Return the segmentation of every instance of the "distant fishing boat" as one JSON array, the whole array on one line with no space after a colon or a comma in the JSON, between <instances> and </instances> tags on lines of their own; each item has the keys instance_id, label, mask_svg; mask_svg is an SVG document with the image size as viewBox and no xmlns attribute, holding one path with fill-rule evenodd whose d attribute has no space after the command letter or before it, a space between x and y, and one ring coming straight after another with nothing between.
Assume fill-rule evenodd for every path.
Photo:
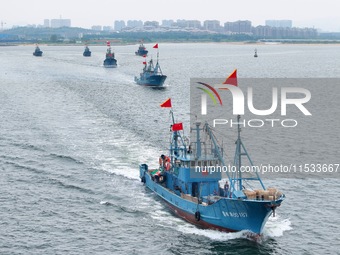
<instances>
[{"instance_id":1,"label":"distant fishing boat","mask_svg":"<svg viewBox=\"0 0 340 255\"><path fill-rule=\"evenodd\" d=\"M83 54L84 57L90 57L91 56L91 52L88 46L86 44Z\"/></svg>"},{"instance_id":2,"label":"distant fishing boat","mask_svg":"<svg viewBox=\"0 0 340 255\"><path fill-rule=\"evenodd\" d=\"M146 50L146 48L141 41L141 45L140 43L138 50L134 53L138 56L146 56L148 54L148 50Z\"/></svg>"},{"instance_id":3,"label":"distant fishing boat","mask_svg":"<svg viewBox=\"0 0 340 255\"><path fill-rule=\"evenodd\" d=\"M42 56L42 52L43 53L40 49L38 45L36 45L35 51L33 53L34 56Z\"/></svg>"},{"instance_id":4,"label":"distant fishing boat","mask_svg":"<svg viewBox=\"0 0 340 255\"><path fill-rule=\"evenodd\" d=\"M115 55L111 50L110 42L108 40L107 45L108 49L107 47L106 57L103 64L105 66L103 67L110 68L116 68L117 66L117 60L115 59Z\"/></svg>"},{"instance_id":5,"label":"distant fishing boat","mask_svg":"<svg viewBox=\"0 0 340 255\"><path fill-rule=\"evenodd\" d=\"M226 172L228 178L222 182L222 171L217 171L217 166L224 167L228 165L223 156L223 149L216 139L214 129L207 123L201 124L198 120L190 132L195 139L191 142L183 136L183 124L175 122L174 114L171 109L172 122L170 127L171 136L168 156L160 155L158 168L149 168L148 164L141 164L139 168L141 181L151 190L164 200L171 210L178 216L191 223L200 227L229 232L248 230L255 234L255 238L262 233L263 228L270 215L275 214L275 209L280 206L286 195L275 188L266 188L257 172L252 176L246 176L241 170L241 157L247 158L251 166L253 165L241 139L240 116L237 117L238 133L232 173ZM160 106L172 108L170 98ZM209 167L214 167L215 171L209 171Z\"/></svg>"},{"instance_id":6,"label":"distant fishing boat","mask_svg":"<svg viewBox=\"0 0 340 255\"><path fill-rule=\"evenodd\" d=\"M140 85L152 86L159 87L163 86L164 83L167 77L166 75L163 75L159 64L158 59L156 65L153 64L153 60L151 59L148 63L144 62L145 64L143 71L140 75L139 77L135 76L135 82Z\"/></svg>"},{"instance_id":7,"label":"distant fishing boat","mask_svg":"<svg viewBox=\"0 0 340 255\"><path fill-rule=\"evenodd\" d=\"M135 82L140 85L144 85L148 86L159 87L163 86L164 83L167 77L166 75L163 75L161 68L159 64L158 55L159 57L158 51L157 54L157 61L155 66L152 59L147 63L145 59L143 63L145 65L144 66L143 70L139 77L135 76ZM158 44L157 44L152 48L157 48L158 50Z\"/></svg>"},{"instance_id":8,"label":"distant fishing boat","mask_svg":"<svg viewBox=\"0 0 340 255\"><path fill-rule=\"evenodd\" d=\"M255 50L254 57L258 57L257 50L256 48Z\"/></svg>"}]
</instances>

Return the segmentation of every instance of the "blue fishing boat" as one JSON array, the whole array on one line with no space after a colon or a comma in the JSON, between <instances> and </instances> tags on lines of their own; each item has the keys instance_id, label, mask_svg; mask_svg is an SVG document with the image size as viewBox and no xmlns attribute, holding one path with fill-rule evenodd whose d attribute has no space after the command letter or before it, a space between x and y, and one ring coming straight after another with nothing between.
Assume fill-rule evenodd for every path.
<instances>
[{"instance_id":1,"label":"blue fishing boat","mask_svg":"<svg viewBox=\"0 0 340 255\"><path fill-rule=\"evenodd\" d=\"M91 52L88 46L86 44L83 54L84 57L90 57L91 56Z\"/></svg>"},{"instance_id":2,"label":"blue fishing boat","mask_svg":"<svg viewBox=\"0 0 340 255\"><path fill-rule=\"evenodd\" d=\"M105 66L103 67L110 68L116 68L117 66L117 60L115 59L115 55L111 50L110 42L107 42L107 45L108 49L107 47L106 57L103 64Z\"/></svg>"},{"instance_id":3,"label":"blue fishing boat","mask_svg":"<svg viewBox=\"0 0 340 255\"><path fill-rule=\"evenodd\" d=\"M146 50L146 48L142 42L141 45L140 43L138 50L134 53L138 56L146 56L148 54L148 50Z\"/></svg>"},{"instance_id":4,"label":"blue fishing boat","mask_svg":"<svg viewBox=\"0 0 340 255\"><path fill-rule=\"evenodd\" d=\"M266 188L257 172L251 177L244 176L241 170L241 158L245 156L253 167L252 162L241 139L241 129L238 125L238 136L236 142L236 148L232 173L226 171L226 177L222 180L222 171L215 171L220 166L226 166L222 148L215 137L214 130L208 123L201 124L198 120L191 130L195 140L190 143L183 135L183 128L182 123L175 123L173 112L171 109L172 121L171 129L172 133L168 156L162 155L159 161L159 167L151 170L147 164L141 164L139 168L141 181L152 191L165 201L173 213L187 221L200 227L227 232L232 232L248 230L251 235L259 236L262 232L264 225L270 216L275 213L275 209L280 206L286 195L275 188ZM253 189L256 183L259 189ZM240 123L240 115L237 122Z\"/></svg>"},{"instance_id":5,"label":"blue fishing boat","mask_svg":"<svg viewBox=\"0 0 340 255\"><path fill-rule=\"evenodd\" d=\"M42 52L43 53L40 49L38 45L36 45L35 51L33 53L34 56L42 56Z\"/></svg>"},{"instance_id":6,"label":"blue fishing boat","mask_svg":"<svg viewBox=\"0 0 340 255\"><path fill-rule=\"evenodd\" d=\"M139 77L135 76L135 82L140 85L143 85L157 87L162 87L167 77L168 76L164 75L163 74L157 58L157 60L156 65L153 64L153 60L152 59L147 63L145 60L144 65L143 71L142 74L141 72Z\"/></svg>"}]
</instances>

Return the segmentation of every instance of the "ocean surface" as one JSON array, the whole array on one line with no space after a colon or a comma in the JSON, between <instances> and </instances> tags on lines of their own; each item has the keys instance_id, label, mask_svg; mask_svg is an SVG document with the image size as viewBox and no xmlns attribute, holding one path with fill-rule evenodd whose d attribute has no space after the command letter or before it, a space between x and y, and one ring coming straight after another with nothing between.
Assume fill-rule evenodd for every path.
<instances>
[{"instance_id":1,"label":"ocean surface","mask_svg":"<svg viewBox=\"0 0 340 255\"><path fill-rule=\"evenodd\" d=\"M223 44L210 43L204 44L161 44L159 46L162 71L168 76L164 89L153 89L134 84L134 78L142 69L143 58L134 55L138 45L113 46L119 66L115 69L106 69L102 67L106 46L90 46L92 57L86 58L82 56L83 46L39 46L44 53L42 58L32 56L35 46L0 47L0 254L340 254L340 204L338 200L340 192L339 178L301 175L296 178L274 178L264 179L266 186L276 186L286 194L286 199L276 213L276 217L271 217L265 226L263 236L259 241L249 240L244 233L223 233L216 231L199 229L171 214L159 198L143 186L139 179L138 164L145 163L156 166L160 154L167 152L170 116L168 110L158 106L170 96L177 119L184 122L188 135L190 77L225 77L237 67L239 78L340 78L340 45L290 45L270 44L256 45L259 57L254 59L254 45ZM258 129L257 135L248 135L244 130L244 142L254 161L281 163L339 163L340 120L339 87L324 88L321 83L319 88L312 88L312 98L309 108L316 118L293 129L293 139L285 133L275 134L275 130L268 134ZM148 49L155 59L156 51L147 43Z\"/></svg>"}]
</instances>

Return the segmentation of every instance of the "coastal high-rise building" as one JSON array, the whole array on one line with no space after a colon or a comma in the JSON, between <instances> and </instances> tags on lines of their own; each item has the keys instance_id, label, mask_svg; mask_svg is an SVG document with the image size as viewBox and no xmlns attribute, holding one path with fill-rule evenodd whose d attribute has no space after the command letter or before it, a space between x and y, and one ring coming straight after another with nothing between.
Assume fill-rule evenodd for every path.
<instances>
[{"instance_id":1,"label":"coastal high-rise building","mask_svg":"<svg viewBox=\"0 0 340 255\"><path fill-rule=\"evenodd\" d=\"M171 27L174 23L174 21L172 20L162 20L162 25L160 26L165 27Z\"/></svg>"},{"instance_id":2,"label":"coastal high-rise building","mask_svg":"<svg viewBox=\"0 0 340 255\"><path fill-rule=\"evenodd\" d=\"M292 20L266 20L265 23L266 26L274 27L291 28L292 28Z\"/></svg>"},{"instance_id":3,"label":"coastal high-rise building","mask_svg":"<svg viewBox=\"0 0 340 255\"><path fill-rule=\"evenodd\" d=\"M143 27L143 21L139 20L128 20L127 23L127 27L132 28L137 28L135 27L139 28Z\"/></svg>"},{"instance_id":4,"label":"coastal high-rise building","mask_svg":"<svg viewBox=\"0 0 340 255\"><path fill-rule=\"evenodd\" d=\"M220 21L216 20L205 20L203 24L203 26L205 30L214 31L219 31L221 27L220 26Z\"/></svg>"},{"instance_id":5,"label":"coastal high-rise building","mask_svg":"<svg viewBox=\"0 0 340 255\"><path fill-rule=\"evenodd\" d=\"M50 20L48 19L44 19L43 27L47 28L50 27Z\"/></svg>"},{"instance_id":6,"label":"coastal high-rise building","mask_svg":"<svg viewBox=\"0 0 340 255\"><path fill-rule=\"evenodd\" d=\"M92 30L101 31L102 30L102 26L99 25L95 25L91 27Z\"/></svg>"},{"instance_id":7,"label":"coastal high-rise building","mask_svg":"<svg viewBox=\"0 0 340 255\"><path fill-rule=\"evenodd\" d=\"M68 27L71 27L71 19L63 19L59 18L61 19L51 19L51 23L50 24L52 28Z\"/></svg>"},{"instance_id":8,"label":"coastal high-rise building","mask_svg":"<svg viewBox=\"0 0 340 255\"><path fill-rule=\"evenodd\" d=\"M317 30L313 28L296 28L280 27L262 26L258 26L253 28L253 35L259 37L265 38L280 39L287 39L285 38L294 39L301 39L316 38L318 35Z\"/></svg>"},{"instance_id":9,"label":"coastal high-rise building","mask_svg":"<svg viewBox=\"0 0 340 255\"><path fill-rule=\"evenodd\" d=\"M108 31L112 30L112 27L110 26L103 26L103 31Z\"/></svg>"},{"instance_id":10,"label":"coastal high-rise building","mask_svg":"<svg viewBox=\"0 0 340 255\"><path fill-rule=\"evenodd\" d=\"M232 22L228 22L224 23L224 28L225 32L228 32L240 34L248 34L252 32L252 26L251 21L247 20L242 21L240 20L238 21Z\"/></svg>"},{"instance_id":11,"label":"coastal high-rise building","mask_svg":"<svg viewBox=\"0 0 340 255\"><path fill-rule=\"evenodd\" d=\"M183 20L178 19L176 23L177 26L181 28L195 28L200 29L201 27L201 22L198 20L187 20L181 19Z\"/></svg>"},{"instance_id":12,"label":"coastal high-rise building","mask_svg":"<svg viewBox=\"0 0 340 255\"><path fill-rule=\"evenodd\" d=\"M116 20L114 23L114 30L119 31L120 31L124 28L126 27L125 22L126 21L120 20Z\"/></svg>"},{"instance_id":13,"label":"coastal high-rise building","mask_svg":"<svg viewBox=\"0 0 340 255\"><path fill-rule=\"evenodd\" d=\"M200 29L201 27L201 22L198 20L187 20L187 27L191 28L195 28Z\"/></svg>"},{"instance_id":14,"label":"coastal high-rise building","mask_svg":"<svg viewBox=\"0 0 340 255\"><path fill-rule=\"evenodd\" d=\"M155 21L145 21L144 23L144 27L155 27L155 28L159 27L159 22Z\"/></svg>"}]
</instances>

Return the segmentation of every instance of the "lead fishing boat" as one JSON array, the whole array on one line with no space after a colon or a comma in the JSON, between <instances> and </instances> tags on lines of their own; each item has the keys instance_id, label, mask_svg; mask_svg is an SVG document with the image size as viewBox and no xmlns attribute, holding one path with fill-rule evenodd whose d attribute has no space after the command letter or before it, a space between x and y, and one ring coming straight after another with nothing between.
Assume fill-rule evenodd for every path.
<instances>
[{"instance_id":1,"label":"lead fishing boat","mask_svg":"<svg viewBox=\"0 0 340 255\"><path fill-rule=\"evenodd\" d=\"M146 56L148 54L148 50L146 50L146 48L142 42L141 42L138 49L135 53L137 56Z\"/></svg>"},{"instance_id":2,"label":"lead fishing boat","mask_svg":"<svg viewBox=\"0 0 340 255\"><path fill-rule=\"evenodd\" d=\"M91 56L91 52L88 46L86 44L83 54L84 57L90 57Z\"/></svg>"},{"instance_id":3,"label":"lead fishing boat","mask_svg":"<svg viewBox=\"0 0 340 255\"><path fill-rule=\"evenodd\" d=\"M161 68L159 64L159 58L158 43L153 46L153 48L157 49L157 61L155 66L152 59L152 57L148 63L147 62L145 58L143 63L144 65L143 71L138 78L136 75L134 79L137 84L155 87L162 87L167 77L166 75L163 75ZM145 54L144 57L146 57Z\"/></svg>"},{"instance_id":4,"label":"lead fishing boat","mask_svg":"<svg viewBox=\"0 0 340 255\"><path fill-rule=\"evenodd\" d=\"M140 85L143 85L157 87L162 87L167 77L168 76L164 75L163 74L157 58L157 60L156 65L153 64L153 60L151 59L148 63L144 61L144 65L143 72L139 74L141 75L139 77L135 76L135 82Z\"/></svg>"},{"instance_id":5,"label":"lead fishing boat","mask_svg":"<svg viewBox=\"0 0 340 255\"><path fill-rule=\"evenodd\" d=\"M256 236L260 235L266 222L271 215L275 213L275 209L280 205L286 196L275 188L266 188L257 171L253 177L244 176L241 170L241 158L246 157L252 167L253 163L249 156L241 139L239 123L233 167L235 171L231 174L226 171L226 183L222 176L222 171L215 171L220 166L226 166L222 148L215 137L213 128L207 123L202 125L198 120L192 129L196 140L190 143L182 134L183 127L181 123L175 123L173 112L171 109L172 120L169 156L162 155L159 160L160 166L155 169L150 169L148 164L140 164L140 178L145 185L163 199L174 213L187 221L200 227L229 232L247 230ZM259 188L254 190L255 183ZM240 120L240 116L238 116L238 124Z\"/></svg>"},{"instance_id":6,"label":"lead fishing boat","mask_svg":"<svg viewBox=\"0 0 340 255\"><path fill-rule=\"evenodd\" d=\"M40 49L38 45L36 45L35 51L33 53L34 56L42 56L42 52L43 53Z\"/></svg>"},{"instance_id":7,"label":"lead fishing boat","mask_svg":"<svg viewBox=\"0 0 340 255\"><path fill-rule=\"evenodd\" d=\"M107 45L108 49L107 47L106 57L103 63L104 67L109 68L116 68L117 66L117 60L115 59L115 55L111 50L110 42L108 40Z\"/></svg>"}]
</instances>

